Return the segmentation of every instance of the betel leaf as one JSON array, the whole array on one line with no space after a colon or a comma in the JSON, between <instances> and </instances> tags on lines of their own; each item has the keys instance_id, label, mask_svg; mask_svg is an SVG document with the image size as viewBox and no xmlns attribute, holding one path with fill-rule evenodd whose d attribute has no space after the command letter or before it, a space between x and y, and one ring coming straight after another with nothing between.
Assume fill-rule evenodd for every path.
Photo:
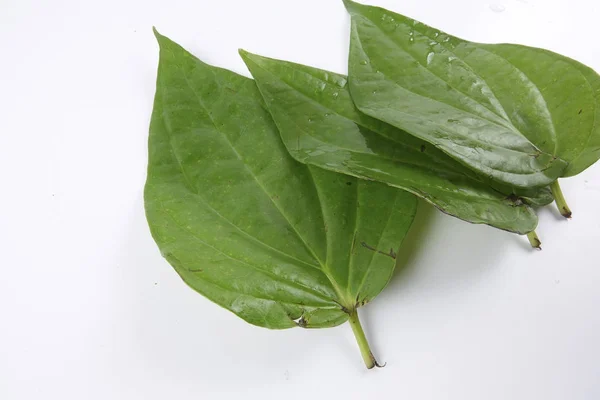
<instances>
[{"instance_id":1,"label":"betel leaf","mask_svg":"<svg viewBox=\"0 0 600 400\"><path fill-rule=\"evenodd\" d=\"M240 50L241 55L252 74L279 129L282 138L290 154L298 161L365 179L379 181L408 191L424 199L444 212L474 223L484 223L503 229L523 234L535 230L538 218L525 201L537 204L547 204L553 200L547 189L515 195L511 188L498 185L494 189L488 182L428 143L413 137L402 131L358 112L351 99L345 76L303 65L267 58Z\"/></svg>"},{"instance_id":2,"label":"betel leaf","mask_svg":"<svg viewBox=\"0 0 600 400\"><path fill-rule=\"evenodd\" d=\"M471 42L452 36L414 20L381 8L362 5L344 0L352 18L349 69L349 85L354 102L362 112L400 128L432 144L467 166L500 182L519 187L547 186L561 177L576 175L600 158L600 77L591 69L573 60L549 51L512 44L486 44Z\"/></svg>"},{"instance_id":3,"label":"betel leaf","mask_svg":"<svg viewBox=\"0 0 600 400\"><path fill-rule=\"evenodd\" d=\"M408 193L382 184L357 179L296 162L286 151L254 81L226 70L207 65L167 38L155 33L161 48L155 99L150 130L148 175L145 191L146 214L152 234L162 253L187 284L206 297L254 325L275 329L296 327L319 328L335 326L349 319L368 367L376 365L358 321L357 308L372 300L385 287L393 272L398 248L414 219L417 198Z\"/></svg>"}]
</instances>

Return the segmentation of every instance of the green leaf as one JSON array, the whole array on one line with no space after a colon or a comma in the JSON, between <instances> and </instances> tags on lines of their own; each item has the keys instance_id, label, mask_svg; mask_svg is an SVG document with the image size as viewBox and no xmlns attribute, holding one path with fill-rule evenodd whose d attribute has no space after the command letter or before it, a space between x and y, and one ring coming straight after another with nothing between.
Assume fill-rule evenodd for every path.
<instances>
[{"instance_id":1,"label":"green leaf","mask_svg":"<svg viewBox=\"0 0 600 400\"><path fill-rule=\"evenodd\" d=\"M385 286L393 273L397 250L412 222L416 209L416 198L408 193L377 183L360 180L296 162L289 155L253 81L229 71L207 65L167 38L156 33L161 48L155 100L150 130L148 175L145 191L146 214L152 234L162 253L189 286L211 300L255 325L276 329L300 326L310 328L332 327L351 319L355 330L358 322L356 309L374 298ZM366 361L371 368L375 363L364 340L357 336Z\"/></svg>"},{"instance_id":2,"label":"green leaf","mask_svg":"<svg viewBox=\"0 0 600 400\"><path fill-rule=\"evenodd\" d=\"M290 154L298 161L365 179L379 181L408 191L426 200L444 212L474 223L484 223L503 229L524 234L536 229L537 216L523 201L522 197L535 204L547 204L553 200L548 189L527 192L522 190L518 196L513 195L512 189L501 185L492 188L487 180L481 178L428 143L415 138L404 132L358 112L352 102L345 76L303 65L271 59L241 51L241 55L256 81Z\"/></svg>"},{"instance_id":3,"label":"green leaf","mask_svg":"<svg viewBox=\"0 0 600 400\"><path fill-rule=\"evenodd\" d=\"M406 17L381 8L366 6L344 0L352 18L349 70L350 90L355 103L362 112L400 128L432 144L465 165L500 182L519 187L547 186L560 177L576 175L600 158L600 77L591 69L575 61L549 51L512 44L484 44L471 42L452 36Z\"/></svg>"}]
</instances>

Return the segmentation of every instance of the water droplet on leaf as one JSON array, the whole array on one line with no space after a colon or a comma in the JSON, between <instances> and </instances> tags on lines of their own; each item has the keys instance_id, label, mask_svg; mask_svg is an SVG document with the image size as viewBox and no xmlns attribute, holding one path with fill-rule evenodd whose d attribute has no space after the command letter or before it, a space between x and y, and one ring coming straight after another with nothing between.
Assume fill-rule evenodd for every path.
<instances>
[{"instance_id":1,"label":"water droplet on leaf","mask_svg":"<svg viewBox=\"0 0 600 400\"><path fill-rule=\"evenodd\" d=\"M431 65L430 64L432 61L435 54L433 53L435 52L430 52L429 54L428 52L427 59L427 65Z\"/></svg>"}]
</instances>

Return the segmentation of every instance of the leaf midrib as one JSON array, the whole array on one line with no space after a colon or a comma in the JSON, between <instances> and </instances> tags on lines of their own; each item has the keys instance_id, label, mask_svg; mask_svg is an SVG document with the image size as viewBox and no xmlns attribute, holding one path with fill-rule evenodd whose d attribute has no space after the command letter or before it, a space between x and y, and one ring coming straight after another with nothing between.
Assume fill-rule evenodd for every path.
<instances>
[{"instance_id":1,"label":"leaf midrib","mask_svg":"<svg viewBox=\"0 0 600 400\"><path fill-rule=\"evenodd\" d=\"M336 279L332 275L329 266L326 261L326 263L321 265L323 271L322 271L329 280L338 296L341 304L348 310L352 308L352 302L348 300L344 294L345 292L340 288ZM321 213L323 222L326 222L324 210L322 197L318 186L316 183L312 170L307 166L308 171L315 189L319 203ZM325 234L325 238L327 241L327 234ZM348 284L347 287L348 290Z\"/></svg>"},{"instance_id":2,"label":"leaf midrib","mask_svg":"<svg viewBox=\"0 0 600 400\"><path fill-rule=\"evenodd\" d=\"M535 175L539 174L548 169L552 167L552 163L544 168L539 170L532 173L520 173L511 171L501 170L485 166L485 168L492 170L498 171L506 174L523 175ZM518 154L527 154L522 152L494 145L489 146L496 148L501 149L508 152L514 152ZM398 110L387 107L384 107L396 113L400 113L408 116L413 117L412 115ZM439 123L435 123L431 122L439 127L443 131L444 126ZM371 107L363 107L363 109L370 109L374 111ZM442 146L431 143L433 145L439 148ZM404 89L402 86L396 85L401 88ZM456 141L452 143L457 144ZM470 147L468 146L461 146L464 147Z\"/></svg>"},{"instance_id":3,"label":"leaf midrib","mask_svg":"<svg viewBox=\"0 0 600 400\"><path fill-rule=\"evenodd\" d=\"M503 56L489 49L478 46L472 42L476 47L476 48L485 52L496 55L498 57L504 60L516 70L526 78L532 84L540 98L543 102L547 113L549 117L548 119L551 124L552 128L550 132L551 139L554 145L554 149L552 153L553 156L556 156L558 147L558 141L556 131L556 127L545 98L542 94L537 85L530 79L528 75L524 73L521 69L517 67L511 62ZM463 60L464 63L468 65L472 68L470 65Z\"/></svg>"},{"instance_id":4,"label":"leaf midrib","mask_svg":"<svg viewBox=\"0 0 600 400\"><path fill-rule=\"evenodd\" d=\"M206 277L200 277L193 272L181 265L181 262L171 255L169 262L174 266L175 270L180 269L186 272L193 274L197 279L201 280L210 285L213 285L226 292L233 293L239 297L246 296L261 300L269 301L280 304L284 304L301 307L304 309L316 309L339 310L339 305L334 302L331 306L313 305L302 304L280 300L276 300L252 294L238 292L233 289ZM193 290L197 290L197 289L192 286ZM177 265L173 265L175 260ZM182 278L186 281L185 277Z\"/></svg>"},{"instance_id":5,"label":"leaf midrib","mask_svg":"<svg viewBox=\"0 0 600 400\"><path fill-rule=\"evenodd\" d=\"M303 92L291 84L274 73L248 58L246 59L254 64L258 68L264 71L305 99L320 106L326 110L330 111L338 116L350 121L356 125L360 126L381 137L408 152L416 154L420 154L420 151L414 147L408 146L401 142L397 141L386 135L384 135L354 118L348 116L333 108L327 104L321 103ZM294 70L308 75L328 85L336 85L317 76L313 75L308 72L298 69ZM340 149L363 154L370 154L363 152L359 152L353 149L343 147L336 144L336 147L340 148ZM329 144L328 143L307 133L308 136L325 144ZM293 122L297 127L304 131L305 130L294 121ZM331 72L339 77L343 77L342 75ZM347 90L344 86L339 90ZM425 156L430 157L427 153Z\"/></svg>"},{"instance_id":6,"label":"leaf midrib","mask_svg":"<svg viewBox=\"0 0 600 400\"><path fill-rule=\"evenodd\" d=\"M371 270L372 270L373 262L375 256L379 255L379 251L372 251L372 254L369 263L357 290L356 291L357 295L359 295ZM384 235L387 230L393 213L398 199L398 194L396 194L393 205L390 211L390 214L387 220L384 228L381 232L379 239L375 248L379 249ZM396 263L396 259L394 259L394 263ZM357 302L360 299L356 298Z\"/></svg>"},{"instance_id":7,"label":"leaf midrib","mask_svg":"<svg viewBox=\"0 0 600 400\"><path fill-rule=\"evenodd\" d=\"M295 287L302 290L305 290L311 294L328 302L332 300L324 293L322 293L299 282L284 279L268 270L260 268L257 265L251 264L245 261L231 256L220 249L208 243L201 238L192 230L182 225L168 210L163 204L162 202L159 202L160 208L163 212L166 215L182 230L188 233L193 238L203 245L212 249L233 261L235 261L247 266L254 270L265 274L275 280ZM188 272L193 273L190 269L185 268ZM178 159L173 152L172 153L176 159ZM253 294L249 296L256 297ZM270 299L269 300L277 301L278 300Z\"/></svg>"},{"instance_id":8,"label":"leaf midrib","mask_svg":"<svg viewBox=\"0 0 600 400\"><path fill-rule=\"evenodd\" d=\"M351 288L350 283L352 278L354 266L354 262L353 262L355 250L356 239L358 231L359 219L359 206L360 204L359 199L360 189L359 191L360 183L356 182L354 186L356 187L355 194L355 206L354 223L350 256L348 262L348 268L347 283L346 287L347 289L347 293L350 297L351 300L353 296L351 292Z\"/></svg>"},{"instance_id":9,"label":"leaf midrib","mask_svg":"<svg viewBox=\"0 0 600 400\"><path fill-rule=\"evenodd\" d=\"M420 164L406 162L399 159L389 157L374 153L359 152L353 149L337 146L340 150L370 156L376 156L379 158L390 161L394 163L414 167L421 168L429 172L441 172L448 173L447 169L440 168L440 169L433 168ZM473 182L479 184L484 184L483 180L477 180L470 176L456 170L452 170L452 172L459 177ZM292 119L288 118L301 131L314 140L329 146L331 144L310 134L306 131ZM369 177L353 173L350 171L341 170L332 168L328 168L332 171L353 176L360 179L372 179ZM409 189L412 189L411 193L423 197L423 192L417 189L410 187L389 184L399 189L410 191ZM500 195L505 195L493 187L489 188ZM456 195L458 192L451 190L441 189ZM381 136L387 140L391 140L386 137L374 131L372 132ZM305 161L320 168L321 166L313 162ZM380 182L387 184L387 182L376 180ZM433 186L439 189L442 187L437 186ZM293 156L294 152L290 151L290 152ZM367 129L371 128L365 127Z\"/></svg>"},{"instance_id":10,"label":"leaf midrib","mask_svg":"<svg viewBox=\"0 0 600 400\"><path fill-rule=\"evenodd\" d=\"M415 155L431 158L428 154L424 154L415 148L403 145L402 143L396 141L389 137L378 132L354 119L342 114L330 107L317 101L296 88L284 80L280 78L269 70L250 60L255 65L295 92L307 100L321 106L342 118L344 118L358 126L360 126L381 137L395 146L399 146L404 150ZM376 155L381 158L405 165L415 166L433 172L442 172L446 173L448 169L452 169L453 172L469 179L474 180L470 175L466 175L463 171L457 170L453 165L443 164L448 168L433 168L429 165L416 163L411 163L405 162L400 159L383 156L377 153L368 153L363 151L359 151L341 146L336 144L335 146L339 149L354 153L369 155ZM331 145L331 144L311 134L301 126L293 118L288 118L295 126L309 137L317 141L326 145ZM481 182L477 180L475 182Z\"/></svg>"},{"instance_id":11,"label":"leaf midrib","mask_svg":"<svg viewBox=\"0 0 600 400\"><path fill-rule=\"evenodd\" d=\"M480 115L468 110L466 110L425 95L417 93L403 86L396 84L396 85L413 94L420 97L425 98L452 108L486 121L493 125L503 128L518 134L527 139L511 122L504 119L483 105L481 106L500 118L505 122L509 122L511 126L506 126L490 119L484 116ZM481 105L479 102L456 88L448 82L428 69L424 67L418 59L398 45L396 41L391 38L382 30L380 26L368 18L367 21L372 22L380 31L383 35L382 36L388 40L404 53L406 54L418 63L420 67L421 67L428 72L434 77L451 87L454 90L479 105ZM358 40L361 50L366 56L367 54L364 49L360 34L354 35ZM372 66L374 63L372 58L367 56L371 61ZM389 81L395 83L393 79L385 78ZM379 70L381 74L385 76L381 70Z\"/></svg>"},{"instance_id":12,"label":"leaf midrib","mask_svg":"<svg viewBox=\"0 0 600 400\"><path fill-rule=\"evenodd\" d=\"M191 83L184 70L179 66L177 66L185 80L188 87L194 94L200 106L203 108L216 131L223 136L236 156L249 174L251 175L258 186L266 195L274 206L290 226L314 259L318 262L319 266L309 264L278 250L273 248L274 250L300 262L305 265L308 265L319 270L330 282L334 290L338 295L340 302L344 300L343 292L339 287L335 279L331 276L327 264L321 261L314 251L307 243L287 217L277 205L261 183L251 170L247 166L229 139L218 127L210 112ZM230 224L248 236L270 248L272 247L250 235L225 218L205 202L204 203ZM176 155L170 140L171 149L177 160L183 175L190 186L191 182L185 173L183 166ZM202 197L196 192L195 192L200 199ZM319 201L322 209L321 200L319 196ZM312 173L309 172L312 178Z\"/></svg>"},{"instance_id":13,"label":"leaf midrib","mask_svg":"<svg viewBox=\"0 0 600 400\"><path fill-rule=\"evenodd\" d=\"M313 268L322 272L319 265L311 264L292 255L275 248L246 232L223 215L210 205L199 193L189 178L174 148L172 141L169 139L169 146L174 157L177 162L188 188L209 210L244 235L253 241L263 246L303 265ZM170 128L165 124L166 129L169 133L169 138L171 138L170 132ZM163 118L167 119L166 115L163 113ZM163 102L163 109L164 107L164 100Z\"/></svg>"},{"instance_id":14,"label":"leaf midrib","mask_svg":"<svg viewBox=\"0 0 600 400\"><path fill-rule=\"evenodd\" d=\"M250 168L249 168L227 135L222 132L218 127L209 110L189 80L189 79L183 70L182 75L186 81L187 85L194 94L200 106L204 109L214 128L225 140L246 171L253 179L258 186L270 201L271 203L284 219L313 257L322 267L323 263L322 260L318 257L302 236L291 222L288 217L274 201L272 197ZM215 74L212 70L211 73Z\"/></svg>"}]
</instances>

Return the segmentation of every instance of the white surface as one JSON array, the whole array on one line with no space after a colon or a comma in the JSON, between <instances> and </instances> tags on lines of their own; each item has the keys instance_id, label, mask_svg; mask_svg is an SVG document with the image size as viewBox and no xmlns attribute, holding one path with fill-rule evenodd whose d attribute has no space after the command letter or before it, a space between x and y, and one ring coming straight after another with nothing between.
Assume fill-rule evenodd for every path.
<instances>
[{"instance_id":1,"label":"white surface","mask_svg":"<svg viewBox=\"0 0 600 400\"><path fill-rule=\"evenodd\" d=\"M552 207L542 211L539 232L545 245L542 252L531 251L523 238L486 227L469 225L422 206L404 254L408 266L396 275L387 290L360 314L375 352L387 368L366 371L348 325L332 329L272 331L253 327L188 289L160 255L149 234L143 214L142 191L145 175L147 132L152 103L158 51L151 29L152 24L206 61L246 74L236 48L345 72L349 20L340 0L154 1L1 0L0 5L0 182L0 240L2 252L0 287L0 399L168 399L239 398L334 399L374 398L425 399L600 399L600 261L600 164L562 184L575 215L572 221L563 221ZM522 0L493 3L470 0L409 1L377 0L378 4L406 14L457 35L476 40L519 42L562 52L600 70L596 20L600 8L595 1Z\"/></svg>"}]
</instances>

